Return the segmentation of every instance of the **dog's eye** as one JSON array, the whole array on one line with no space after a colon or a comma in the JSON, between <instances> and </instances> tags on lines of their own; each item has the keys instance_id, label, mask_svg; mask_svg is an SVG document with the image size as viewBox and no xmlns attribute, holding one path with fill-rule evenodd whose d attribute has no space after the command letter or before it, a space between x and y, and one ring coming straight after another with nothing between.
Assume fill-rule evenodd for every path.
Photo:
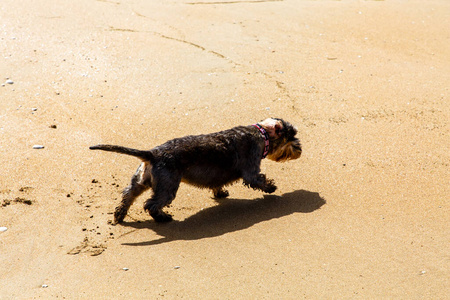
<instances>
[{"instance_id":1,"label":"dog's eye","mask_svg":"<svg viewBox=\"0 0 450 300\"><path fill-rule=\"evenodd\" d=\"M285 133L280 126L276 126L275 129L275 134L278 136L280 136Z\"/></svg>"}]
</instances>

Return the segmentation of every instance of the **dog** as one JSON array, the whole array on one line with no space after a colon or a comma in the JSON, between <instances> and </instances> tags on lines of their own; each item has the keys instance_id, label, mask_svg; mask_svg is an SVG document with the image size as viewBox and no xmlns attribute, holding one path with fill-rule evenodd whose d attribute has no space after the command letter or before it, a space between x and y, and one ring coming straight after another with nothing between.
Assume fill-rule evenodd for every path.
<instances>
[{"instance_id":1,"label":"dog","mask_svg":"<svg viewBox=\"0 0 450 300\"><path fill-rule=\"evenodd\" d=\"M268 193L273 193L277 188L272 179L267 179L265 175L260 173L261 160L266 157L277 162L282 162L299 158L302 152L300 141L296 136L298 130L288 122L278 118L269 118L254 125L234 127L228 130L203 135L187 136L170 140L165 143L150 150L145 151L119 146L102 144L89 147L93 150L101 150L115 152L133 156L140 158L142 162L133 176L130 185L123 190L121 204L115 209L114 218L114 224L123 222L129 208L137 197L150 188L154 191L152 197L145 202L144 208L156 222L168 222L172 220L172 216L161 209L173 202L181 181L198 187L211 189L215 198L224 198L230 195L224 187L232 184L241 179L246 186Z\"/></svg>"}]
</instances>

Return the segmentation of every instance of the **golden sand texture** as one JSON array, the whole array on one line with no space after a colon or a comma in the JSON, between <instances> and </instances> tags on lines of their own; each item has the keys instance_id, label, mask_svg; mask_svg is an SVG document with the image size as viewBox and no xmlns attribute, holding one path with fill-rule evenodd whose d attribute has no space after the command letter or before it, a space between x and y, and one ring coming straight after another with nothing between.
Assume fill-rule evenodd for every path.
<instances>
[{"instance_id":1,"label":"golden sand texture","mask_svg":"<svg viewBox=\"0 0 450 300\"><path fill-rule=\"evenodd\" d=\"M450 94L450 2L446 0L422 1L292 1L147 1L141 0L19 1L0 1L0 227L0 286L0 299L349 299L445 299L449 296ZM176 137L217 131L239 125L252 124L271 116L284 118L298 127L304 155L298 160L280 164L264 160L261 169L279 185L276 192L269 196L237 184L229 188L230 199L215 201L209 191L182 185L169 211L176 217L170 224L155 224L141 207L149 193L140 197L132 207L124 225L112 226L112 214L139 161L132 157L89 151L88 146L105 142L146 150Z\"/></svg>"}]
</instances>

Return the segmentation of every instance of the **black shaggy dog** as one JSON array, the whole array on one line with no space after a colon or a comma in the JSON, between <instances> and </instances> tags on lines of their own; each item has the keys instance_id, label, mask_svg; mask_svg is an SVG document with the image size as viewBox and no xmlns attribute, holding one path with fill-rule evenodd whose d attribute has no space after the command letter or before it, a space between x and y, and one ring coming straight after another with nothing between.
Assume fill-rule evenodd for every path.
<instances>
[{"instance_id":1,"label":"black shaggy dog","mask_svg":"<svg viewBox=\"0 0 450 300\"><path fill-rule=\"evenodd\" d=\"M215 133L177 138L169 141L148 151L144 151L113 145L97 145L89 148L121 153L136 156L143 161L133 176L130 184L123 192L122 201L115 211L114 217L115 223L121 223L126 215L129 208L137 197L149 188L153 188L153 196L145 202L144 207L157 222L167 222L172 220L171 215L163 212L162 208L170 204L176 195L180 182L184 182L198 187L211 189L217 198L228 197L228 192L223 188L242 178L245 185L269 193L273 193L277 189L272 179L267 179L265 175L260 173L260 161L267 156L269 159L280 162L299 158L302 152L300 141L296 138L297 130L289 123L281 119L270 118L253 125L235 127L231 129Z\"/></svg>"}]
</instances>

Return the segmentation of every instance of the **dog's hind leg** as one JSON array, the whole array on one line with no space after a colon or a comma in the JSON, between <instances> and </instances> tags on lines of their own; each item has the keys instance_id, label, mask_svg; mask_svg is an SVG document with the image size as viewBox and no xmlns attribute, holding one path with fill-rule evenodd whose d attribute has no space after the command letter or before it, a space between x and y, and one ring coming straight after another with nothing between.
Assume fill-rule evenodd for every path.
<instances>
[{"instance_id":1,"label":"dog's hind leg","mask_svg":"<svg viewBox=\"0 0 450 300\"><path fill-rule=\"evenodd\" d=\"M122 200L118 207L116 207L114 214L114 219L115 223L121 223L125 217L130 207L138 196L148 189L152 186L151 179L151 167L149 163L143 162L139 167L135 174L132 177L130 185L126 187L122 193Z\"/></svg>"},{"instance_id":2,"label":"dog's hind leg","mask_svg":"<svg viewBox=\"0 0 450 300\"><path fill-rule=\"evenodd\" d=\"M156 222L168 222L172 221L172 216L164 212L162 208L168 205L172 202L175 197L181 181L181 175L177 175L176 172L163 171L159 171L158 177L153 181L153 189L154 193L152 197L146 201L144 205L144 209L149 212Z\"/></svg>"}]
</instances>

